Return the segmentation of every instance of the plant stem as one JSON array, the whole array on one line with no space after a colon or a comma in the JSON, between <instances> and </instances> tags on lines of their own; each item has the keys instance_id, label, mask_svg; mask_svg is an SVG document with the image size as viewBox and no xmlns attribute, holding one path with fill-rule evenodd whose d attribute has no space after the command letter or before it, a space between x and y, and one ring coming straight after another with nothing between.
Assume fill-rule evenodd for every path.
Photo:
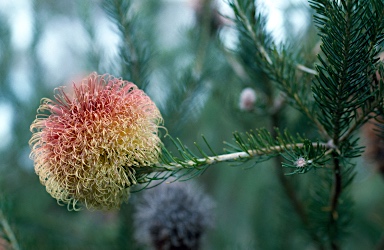
<instances>
[{"instance_id":1,"label":"plant stem","mask_svg":"<svg viewBox=\"0 0 384 250\"><path fill-rule=\"evenodd\" d=\"M296 65L297 69L298 69L304 72L314 75L318 75L318 72L315 70L309 68L301 64L298 64Z\"/></svg>"},{"instance_id":2,"label":"plant stem","mask_svg":"<svg viewBox=\"0 0 384 250\"><path fill-rule=\"evenodd\" d=\"M337 241L336 241L339 228L337 224L338 216L339 216L337 211L339 200L342 190L342 171L339 158L339 155L336 151L332 152L333 164L333 174L334 178L332 187L329 208L330 206L329 223L330 228L329 232L330 242L332 249L341 249ZM349 0L342 3L345 10L345 15L346 25L343 46L344 50L342 62L343 62L342 69L338 76L337 92L340 97L350 83L346 80L349 73L349 63L351 55L350 54L352 22L350 14L352 11L353 2ZM341 133L342 130L341 123L342 116L345 111L343 105L343 100L340 98L335 99L336 107L333 111L333 142L337 149L340 145Z\"/></svg>"},{"instance_id":3,"label":"plant stem","mask_svg":"<svg viewBox=\"0 0 384 250\"><path fill-rule=\"evenodd\" d=\"M13 249L15 250L19 250L20 248L15 236L3 213L1 209L0 211L0 222L2 226L4 231L10 242Z\"/></svg>"},{"instance_id":4,"label":"plant stem","mask_svg":"<svg viewBox=\"0 0 384 250\"><path fill-rule=\"evenodd\" d=\"M342 179L340 162L338 156L336 152L332 152L333 158L333 162L334 164L333 169L334 175L334 179L331 196L330 205L330 221L331 227L337 227L337 221L339 216L337 211L339 198L342 192ZM332 249L339 249L339 247L332 234L334 230L330 230L331 242Z\"/></svg>"},{"instance_id":5,"label":"plant stem","mask_svg":"<svg viewBox=\"0 0 384 250\"><path fill-rule=\"evenodd\" d=\"M288 180L284 174L284 173L280 165L281 161L281 157L276 157L275 160L276 172L279 180L294 209L299 217L303 225L307 232L314 242L317 247L321 250L324 249L319 238L318 237L311 229L311 224L309 220L306 212L302 204L298 198L292 185Z\"/></svg>"},{"instance_id":6,"label":"plant stem","mask_svg":"<svg viewBox=\"0 0 384 250\"><path fill-rule=\"evenodd\" d=\"M199 158L192 160L186 161L182 161L178 163L172 163L168 165L162 163L156 164L150 167L142 167L135 169L140 173L147 173L154 172L169 171L176 170L182 168L196 167L206 165L212 165L217 163L224 162L236 161L240 159L249 159L254 157L261 156L273 153L277 153L282 152L288 149L295 148L303 148L305 144L301 143L295 144L288 144L284 146L275 146L266 148L262 148L258 150L251 150L244 152L238 152L219 155L213 156L208 156L204 158ZM312 143L312 147L323 147L329 149L331 149L328 143Z\"/></svg>"},{"instance_id":7,"label":"plant stem","mask_svg":"<svg viewBox=\"0 0 384 250\"><path fill-rule=\"evenodd\" d=\"M281 166L282 158L283 157L279 156L274 158L275 164L275 169L278 179L284 190L292 206L296 212L300 219L303 225L307 232L314 242L319 249L323 249L321 242L315 233L311 230L311 226L307 214L303 205L297 196L294 188L291 183L284 174L283 168ZM280 120L279 110L271 115L271 121L272 133L274 137L277 137L277 133L274 127L280 127L279 119ZM272 103L273 101L273 97L270 97Z\"/></svg>"},{"instance_id":8,"label":"plant stem","mask_svg":"<svg viewBox=\"0 0 384 250\"><path fill-rule=\"evenodd\" d=\"M207 50L209 45L211 29L210 28L210 23L212 16L211 10L212 0L203 0L202 3L202 18L201 29L199 35L199 40L197 49L196 54L194 70L197 77L200 78L202 73L205 59L207 55Z\"/></svg>"},{"instance_id":9,"label":"plant stem","mask_svg":"<svg viewBox=\"0 0 384 250\"><path fill-rule=\"evenodd\" d=\"M235 5L238 11L238 13L244 24L246 29L251 35L251 37L257 48L261 54L268 63L270 65L274 64L273 63L269 55L265 49L262 45L258 40L257 36L252 26L243 10L240 6L238 2L238 0L236 0Z\"/></svg>"}]
</instances>

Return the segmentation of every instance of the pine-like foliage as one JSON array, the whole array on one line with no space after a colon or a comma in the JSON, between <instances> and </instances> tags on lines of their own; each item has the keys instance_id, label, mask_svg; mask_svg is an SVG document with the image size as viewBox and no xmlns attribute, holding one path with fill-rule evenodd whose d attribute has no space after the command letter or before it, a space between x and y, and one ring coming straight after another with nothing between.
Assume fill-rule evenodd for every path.
<instances>
[{"instance_id":1,"label":"pine-like foliage","mask_svg":"<svg viewBox=\"0 0 384 250\"><path fill-rule=\"evenodd\" d=\"M144 30L143 22L139 22L138 17L132 5L133 4L131 0L108 0L103 2L103 7L113 23L116 24L119 36L121 39L119 47L119 59L122 61L113 66L118 67L120 75L125 79L129 79L134 82L144 90L148 82L148 69L150 54L150 44L146 40L143 30Z\"/></svg>"},{"instance_id":2,"label":"pine-like foliage","mask_svg":"<svg viewBox=\"0 0 384 250\"><path fill-rule=\"evenodd\" d=\"M300 136L296 139L287 133L283 136L277 131L259 130L255 133L251 132L245 136L235 133L235 145L230 145L232 150L229 154L209 156L198 147L201 154L199 158L179 142L175 143L181 157L174 156L168 151L164 152L163 164L177 168L193 170L222 161L238 161L251 160L256 163L274 157L281 156L287 160L282 166L294 168L293 173L305 173L315 167L322 168L322 174L318 175L318 185L312 185L314 194L308 207L303 206L292 190L291 185L280 175L280 179L300 217L309 236L319 248L329 248L337 249L343 244L343 240L352 216L352 200L347 191L354 178L354 164L351 159L360 156L363 150L354 136L357 130L380 111L383 104L382 80L377 80L376 73L379 67L378 55L383 38L384 25L382 21L384 6L382 1L310 1L311 6L316 12L314 19L319 31L322 53L318 55L319 62L315 71L302 65L300 56L288 46L276 46L265 29L265 17L258 13L254 1L244 0L234 0L229 3L235 14L235 22L239 33L238 56L250 79L262 73L270 80L264 85L259 86L259 92L263 92L272 108L269 113L273 126L279 126L278 113L285 102L302 112L318 131L319 137L315 143ZM312 89L308 87L312 84L308 74L314 76ZM166 171L176 172L170 168Z\"/></svg>"},{"instance_id":3,"label":"pine-like foliage","mask_svg":"<svg viewBox=\"0 0 384 250\"><path fill-rule=\"evenodd\" d=\"M375 73L379 65L378 58L379 46L383 39L383 29L384 24L382 20L384 3L380 1L371 1L312 1L311 6L316 10L315 21L319 29L322 42L321 49L324 54L319 56L320 64L317 68L319 74L316 78L316 83L313 89L315 99L321 113L319 119L329 135L337 146L347 138L369 118L369 114L376 109L381 102L382 86L377 83Z\"/></svg>"},{"instance_id":4,"label":"pine-like foliage","mask_svg":"<svg viewBox=\"0 0 384 250\"><path fill-rule=\"evenodd\" d=\"M371 114L383 104L382 83L378 83L376 79L376 71L378 67L378 47L382 41L384 24L382 20L384 5L383 1L311 1L311 6L316 11L315 22L319 30L322 43L321 48L323 54L318 56L321 64L317 67L318 74L313 88L313 92L319 111L318 119L326 131L335 150L332 154L333 183L328 185L331 189L329 206L330 212L330 218L323 218L324 225L318 228L326 228L323 232L333 248L340 246L341 234L351 216L350 199L345 193L345 189L353 179L353 165L349 159L361 155L361 149L352 136L361 125L371 118ZM328 176L323 178L332 181L332 177Z\"/></svg>"},{"instance_id":5,"label":"pine-like foliage","mask_svg":"<svg viewBox=\"0 0 384 250\"><path fill-rule=\"evenodd\" d=\"M343 238L352 217L351 199L347 191L354 178L354 163L351 159L361 155L363 150L354 136L360 127L382 110L383 101L382 88L382 80L377 80L376 73L379 67L378 55L383 38L384 25L382 19L384 8L383 2L370 0L354 1L309 1L315 12L314 18L321 40L321 52L318 57L319 62L314 70L302 65L306 61L300 51L286 45L276 45L265 27L266 17L258 12L256 2L249 0L234 0L229 3L235 14L234 20L239 36L237 48L233 53L247 74L246 80L264 78L263 84L254 85L266 99L266 113L271 119L271 130L261 129L246 134L234 133L234 144L228 143L229 149L227 154L216 154L204 137L209 153L196 144L197 154L184 145L180 140L170 137L177 154L163 147L160 163L153 166L137 170L137 180L149 187L152 180L165 180L171 177L184 180L202 173L211 165L225 161L237 162L251 161L255 164L275 157L278 162L285 159L282 165L277 165L277 175L310 238L317 247L338 249L343 243ZM302 135L294 137L287 131L281 134L275 127L280 127L281 112L286 103L300 111L317 130L318 138L310 139ZM306 173L313 169L319 169L318 185L312 185L313 195L308 206L304 205L295 193L292 185L283 175L282 167L294 169L287 174ZM129 11L127 3L109 1L107 7L108 13L118 24L121 33L127 42L130 24L122 13ZM122 48L121 57L130 62L130 69L135 69L135 61L127 59L128 52Z\"/></svg>"},{"instance_id":6,"label":"pine-like foliage","mask_svg":"<svg viewBox=\"0 0 384 250\"><path fill-rule=\"evenodd\" d=\"M216 12L218 0L165 1L153 0L116 0L88 1L58 1L34 0L32 6L33 34L26 48L15 48L10 16L0 12L0 70L2 74L0 98L0 112L11 110L10 134L0 141L0 190L8 199L0 199L0 246L27 249L140 249L135 240L163 248L239 249L384 249L382 181L368 170L362 156L365 152L364 125L372 123L375 144L366 150L374 153L373 160L383 159L384 137L384 67L383 60L384 30L384 0L310 0L301 6L310 16L304 35L289 34L286 41L279 43L267 29L268 17L257 0L222 0L232 12L225 19ZM145 133L156 146L144 147L142 133L147 127L132 105L113 102L111 94L91 95L86 90L78 102L89 109L56 108L47 104L44 116L50 117L50 109L75 123L62 123L54 125L38 119L41 129L51 126L72 131L69 138L60 137L60 132L48 132L42 136L54 144L60 142L75 153L64 156L58 150L42 158L41 165L47 166L43 183L56 174L54 193L70 201L75 193L86 193L100 202L100 197L107 202L119 200L103 209L122 209L89 213L86 209L76 214L56 205L40 184L28 156L29 127L42 96L52 99L52 84L65 84L72 76L57 81L61 72L51 72L43 59L46 37L65 26L65 22L82 27L70 42L84 41L82 54L76 54L76 61L85 67L72 74L97 70L134 83L145 92L164 118L164 123L156 123L156 129ZM195 13L195 19L174 36L169 25L175 25L170 13L179 12L183 7ZM118 44L110 62L99 40L109 41L108 32L103 33L104 24L116 34ZM217 205L215 209L194 186L184 185L193 177L204 183ZM207 238L200 237L206 226L211 225L211 212L216 219L217 227L207 231ZM74 188L67 184L79 174L82 182ZM88 199L79 199L79 208L86 208ZM153 150L153 159L144 162L143 157ZM75 118L76 109L89 120ZM111 108L101 114L96 112L106 107L106 100ZM123 97L136 102L128 90ZM149 106L138 104L138 108L151 112ZM46 163L53 160L57 163L54 170ZM136 204L136 224L131 216L135 214L132 204ZM97 171L96 165L105 166L105 171ZM103 121L93 126L87 120ZM227 38L235 42L228 47ZM178 187L169 192L171 185Z\"/></svg>"}]
</instances>

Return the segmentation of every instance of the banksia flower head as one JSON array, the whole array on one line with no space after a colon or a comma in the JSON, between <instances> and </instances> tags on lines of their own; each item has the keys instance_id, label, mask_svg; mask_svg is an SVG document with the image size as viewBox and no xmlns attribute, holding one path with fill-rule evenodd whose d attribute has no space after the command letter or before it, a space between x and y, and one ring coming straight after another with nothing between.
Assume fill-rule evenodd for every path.
<instances>
[{"instance_id":1,"label":"banksia flower head","mask_svg":"<svg viewBox=\"0 0 384 250\"><path fill-rule=\"evenodd\" d=\"M200 245L201 239L207 228L213 226L213 201L200 189L190 183L173 182L168 184L162 184L152 189L145 191L141 200L136 204L134 218L135 230L135 237L138 242L152 247L154 249L160 250L183 249L199 249Z\"/></svg>"},{"instance_id":2,"label":"banksia flower head","mask_svg":"<svg viewBox=\"0 0 384 250\"><path fill-rule=\"evenodd\" d=\"M161 142L157 134L159 124L163 121L160 112L148 96L134 84L108 75L99 75L93 73L78 84L74 83L71 90L66 92L64 87L58 88L53 100L44 98L38 110L38 114L30 128L33 135L29 142L32 149L30 156L34 161L35 171L48 192L53 197L59 202L75 208L76 203L80 202L90 209L109 209L118 208L129 196L129 187L136 184L135 169L157 163L161 146Z\"/></svg>"}]
</instances>

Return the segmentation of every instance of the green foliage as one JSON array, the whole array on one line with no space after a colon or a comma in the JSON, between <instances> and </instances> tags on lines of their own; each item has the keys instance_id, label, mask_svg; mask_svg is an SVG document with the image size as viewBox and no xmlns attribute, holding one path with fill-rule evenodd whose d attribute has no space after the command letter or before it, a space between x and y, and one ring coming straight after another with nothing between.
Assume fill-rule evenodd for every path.
<instances>
[{"instance_id":1,"label":"green foliage","mask_svg":"<svg viewBox=\"0 0 384 250\"><path fill-rule=\"evenodd\" d=\"M112 21L116 24L119 35L121 39L119 49L119 58L121 61L114 66L119 68L119 73L123 79L129 79L142 89L145 89L148 83L148 68L151 55L150 46L143 32L144 28L144 24L139 21L138 17L133 8L131 0L108 0L103 2L103 7L106 12Z\"/></svg>"},{"instance_id":2,"label":"green foliage","mask_svg":"<svg viewBox=\"0 0 384 250\"><path fill-rule=\"evenodd\" d=\"M293 169L289 174L304 174L313 169L322 169L317 185L312 185L314 197L306 208L295 194L291 183L285 179L281 170L276 171L278 177L301 220L305 229L315 245L320 248L329 247L337 250L342 244L352 217L352 200L347 191L355 176L354 165L350 159L360 156L364 149L358 144L358 139L352 137L360 127L373 117L372 113L381 111L383 103L382 82L377 81L376 73L380 64L377 58L383 38L383 25L380 17L384 10L383 4L376 1L311 1L311 6L316 12L314 18L322 42L321 49L323 53L318 56L320 62L315 71L306 67L302 64L305 60L289 46L276 46L270 34L265 31L266 17L257 11L255 2L247 0L242 1L234 0L229 3L235 14L234 20L239 35L238 48L233 52L239 60L247 75L244 79L269 79L262 84L251 83L267 98L272 126L279 126L279 114L286 103L301 111L318 131L319 138L316 143L302 136L292 137L287 130L282 135L277 128L270 132L266 129L260 129L244 134L234 133L234 144L226 143L230 148L227 154L217 155L208 142L204 139L211 156L195 143L199 155L195 154L179 140L170 138L178 153L178 157L164 147L160 164L138 173L143 175L142 181L148 184L152 180L165 180L171 177L175 180L192 178L205 171L208 166L224 161L237 162L250 161L254 164L278 157L287 161L282 163L282 167ZM311 88L312 77L316 80ZM318 142L324 139L328 142Z\"/></svg>"},{"instance_id":3,"label":"green foliage","mask_svg":"<svg viewBox=\"0 0 384 250\"><path fill-rule=\"evenodd\" d=\"M314 104L311 93L311 78L307 75L317 73L313 70L303 66L304 59L300 57L299 50L291 46L284 45L278 46L273 42L271 35L267 32L265 27L266 17L256 11L255 1L232 1L230 4L234 11L236 17L235 21L239 34L239 49L238 53L245 68L249 71L251 76L255 77L261 73L271 80L279 90L283 91L283 95L288 103L303 113L319 127L319 132L324 134L323 128L314 115ZM272 98L276 93L276 89L271 87L271 83L266 82L262 87L262 91Z\"/></svg>"},{"instance_id":4,"label":"green foliage","mask_svg":"<svg viewBox=\"0 0 384 250\"><path fill-rule=\"evenodd\" d=\"M321 48L324 54L319 56L321 64L317 68L319 74L316 78L316 83L313 89L315 99L321 113L319 119L334 142L338 146L340 137L344 136L350 136L354 129L358 128L369 118L369 114L376 109L382 101L382 86L376 84L375 75L378 63L379 45L382 41L383 26L382 17L384 6L383 2L377 1L335 1L312 1L312 7L316 10L315 21L319 28L322 41Z\"/></svg>"},{"instance_id":5,"label":"green foliage","mask_svg":"<svg viewBox=\"0 0 384 250\"><path fill-rule=\"evenodd\" d=\"M29 137L28 127L41 97L51 92L44 65L38 52L48 20L58 14L76 18L76 12L88 36L89 50L83 60L84 70L99 70L106 68L114 75L133 82L153 96L162 112L167 130L159 162L153 166L134 168L138 186L133 188L130 203L136 203L135 197L145 190L168 181L185 181L195 178L207 185L217 202L218 227L209 234L205 243L208 250L229 247L271 249L356 249L381 247L380 236L384 225L374 222L382 220L383 197L379 195L384 183L369 178L361 156L364 150L359 128L375 119L377 135L384 136L383 63L378 60L384 41L384 2L380 0L309 0L318 36L312 36L313 26L308 26L300 44L297 39L278 44L266 29L267 17L254 0L230 0L229 5L233 12L232 23L237 39L234 49L228 50L210 25L215 14L210 12L212 1L203 1L203 18L197 19L193 26L180 31L180 40L175 47L167 47L158 42L158 37L170 35L157 32L157 24L166 14L166 3L161 1L107 0L98 5L111 21L119 40L118 52L113 63L106 62L96 34L98 13L90 2L79 1L71 5L76 11L68 15L60 4L37 1L33 6L34 30L31 43L26 53L30 62L32 94L30 100L22 100L18 97L10 76L18 54L12 47L10 26L5 18L0 18L0 42L1 103L12 104L13 113L12 142L7 149L1 149L0 186L14 209L6 214L17 239L22 247L45 249L86 248L141 249L133 243L132 204L122 206L121 212L99 213L70 213L55 204L44 191L22 156ZM251 112L241 111L236 107L240 90L246 86L256 90L257 99ZM320 50L310 48L319 40ZM4 223L0 228L0 237L4 237ZM44 12L52 8L51 18ZM239 225L235 230L227 223ZM374 220L365 214L373 214Z\"/></svg>"}]
</instances>

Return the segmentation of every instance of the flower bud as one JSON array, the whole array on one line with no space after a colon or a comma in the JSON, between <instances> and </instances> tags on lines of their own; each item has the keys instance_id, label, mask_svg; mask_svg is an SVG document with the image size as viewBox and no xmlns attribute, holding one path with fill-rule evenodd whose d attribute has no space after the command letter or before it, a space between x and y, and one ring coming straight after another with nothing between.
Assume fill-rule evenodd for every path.
<instances>
[{"instance_id":1,"label":"flower bud","mask_svg":"<svg viewBox=\"0 0 384 250\"><path fill-rule=\"evenodd\" d=\"M240 95L239 108L244 111L249 111L254 109L254 106L257 98L256 93L252 88L246 87L248 88L243 89Z\"/></svg>"}]
</instances>

